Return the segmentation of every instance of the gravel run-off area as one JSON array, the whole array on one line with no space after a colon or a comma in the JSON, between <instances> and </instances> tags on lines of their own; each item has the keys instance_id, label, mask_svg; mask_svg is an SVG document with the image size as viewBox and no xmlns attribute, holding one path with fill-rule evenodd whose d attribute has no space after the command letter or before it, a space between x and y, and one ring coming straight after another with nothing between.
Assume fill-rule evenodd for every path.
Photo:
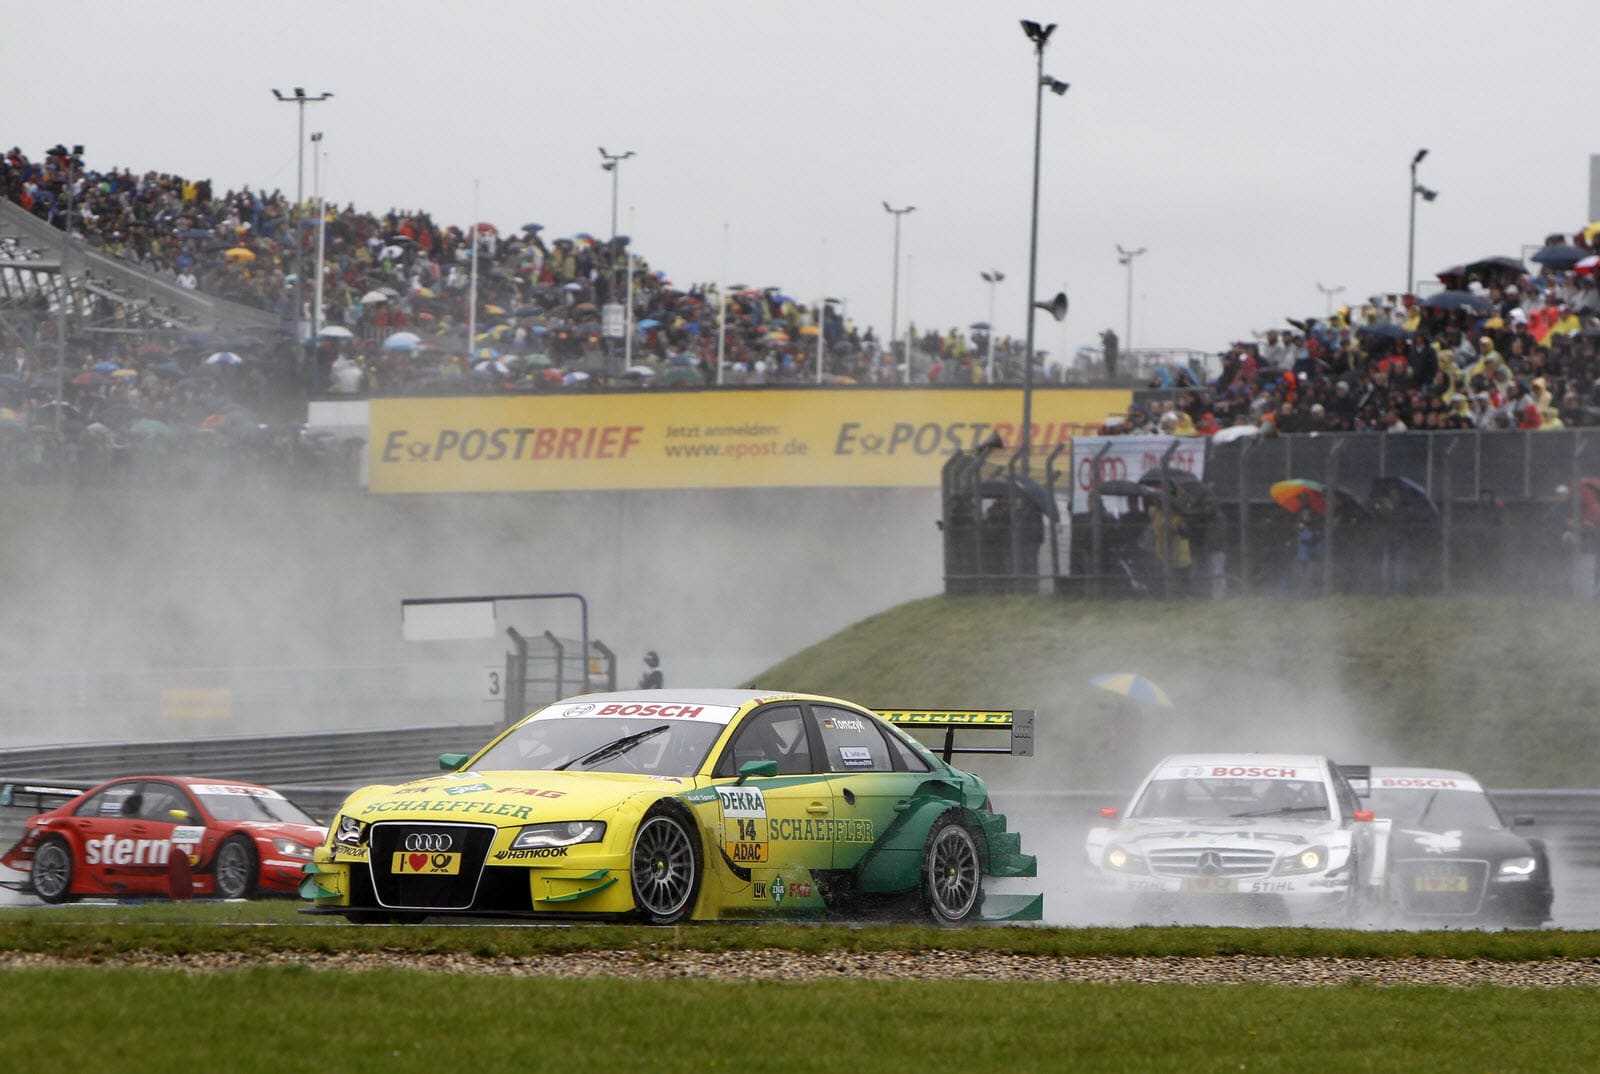
<instances>
[{"instance_id":1,"label":"gravel run-off area","mask_svg":"<svg viewBox=\"0 0 1600 1074\"><path fill-rule=\"evenodd\" d=\"M693 978L739 980L997 980L1330 986L1359 983L1375 986L1422 985L1468 987L1486 985L1526 988L1600 987L1600 958L1511 962L1480 960L1348 958L1299 958L1244 955L1208 957L1107 957L1085 958L940 951L811 954L780 950L721 952L681 951L611 951L520 957L418 952L393 949L379 952L123 953L110 960L69 959L38 953L0 953L0 970L105 965L202 973L281 964L342 971L408 969L423 972L535 977L576 977Z\"/></svg>"}]
</instances>

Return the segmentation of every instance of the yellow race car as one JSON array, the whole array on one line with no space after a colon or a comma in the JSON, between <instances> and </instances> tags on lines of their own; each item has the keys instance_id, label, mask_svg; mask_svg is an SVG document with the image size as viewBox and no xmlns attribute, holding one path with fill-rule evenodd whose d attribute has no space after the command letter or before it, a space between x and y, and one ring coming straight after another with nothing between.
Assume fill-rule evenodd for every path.
<instances>
[{"instance_id":1,"label":"yellow race car","mask_svg":"<svg viewBox=\"0 0 1600 1074\"><path fill-rule=\"evenodd\" d=\"M980 920L1039 920L1042 895L985 893L985 877L1034 877L1035 861L990 805L983 780L948 763L953 752L1031 754L1031 711L874 712L846 701L814 695L726 690L671 690L586 695L555 702L512 726L475 755L444 754L439 763L447 774L406 784L366 787L346 799L305 871L300 893L315 904L307 912L340 914L354 921L407 921L436 916L607 917L670 924L686 920L832 914L847 916L920 913L944 925ZM1004 735L1000 745L955 746L955 736L975 731ZM901 728L943 735L932 748Z\"/></svg>"}]
</instances>

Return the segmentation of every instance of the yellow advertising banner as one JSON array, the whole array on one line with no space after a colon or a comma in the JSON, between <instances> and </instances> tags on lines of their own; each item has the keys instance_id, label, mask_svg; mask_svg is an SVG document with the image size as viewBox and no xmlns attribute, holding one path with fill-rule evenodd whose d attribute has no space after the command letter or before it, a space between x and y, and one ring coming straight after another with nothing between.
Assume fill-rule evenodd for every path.
<instances>
[{"instance_id":1,"label":"yellow advertising banner","mask_svg":"<svg viewBox=\"0 0 1600 1074\"><path fill-rule=\"evenodd\" d=\"M953 452L974 450L993 430L1010 450L1019 444L1021 392L1014 389L858 389L622 393L618 394L374 399L370 404L369 488L376 493L447 493L508 491L795 487L938 487L942 462ZM1108 415L1126 413L1132 394L1115 390L1035 389L1032 400L1033 450L1041 455L1076 436L1098 433Z\"/></svg>"}]
</instances>

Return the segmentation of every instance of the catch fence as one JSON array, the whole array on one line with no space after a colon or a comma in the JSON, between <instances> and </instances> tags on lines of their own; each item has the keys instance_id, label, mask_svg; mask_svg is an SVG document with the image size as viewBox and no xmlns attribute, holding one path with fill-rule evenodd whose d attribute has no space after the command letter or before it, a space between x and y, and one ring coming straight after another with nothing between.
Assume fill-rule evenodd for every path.
<instances>
[{"instance_id":1,"label":"catch fence","mask_svg":"<svg viewBox=\"0 0 1600 1074\"><path fill-rule=\"evenodd\" d=\"M946 592L1055 592L1069 596L1218 596L1260 594L1519 592L1592 598L1596 592L1596 552L1600 537L1600 437L1591 429L1543 431L1254 436L1218 444L1214 439L1163 437L1080 439L1036 457L995 457L991 448L950 457L941 471ZM1123 447L1138 442L1147 465L1130 466L1128 451L1112 453L1113 440ZM1303 482L1312 495L1295 500L1280 487L1285 482Z\"/></svg>"}]
</instances>

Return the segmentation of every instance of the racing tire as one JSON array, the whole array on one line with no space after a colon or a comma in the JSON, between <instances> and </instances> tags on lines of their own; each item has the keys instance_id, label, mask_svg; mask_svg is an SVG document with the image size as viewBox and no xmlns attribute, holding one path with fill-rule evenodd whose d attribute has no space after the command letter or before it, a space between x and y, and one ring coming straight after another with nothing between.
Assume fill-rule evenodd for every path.
<instances>
[{"instance_id":1,"label":"racing tire","mask_svg":"<svg viewBox=\"0 0 1600 1074\"><path fill-rule=\"evenodd\" d=\"M978 915L983 901L981 856L976 836L958 813L950 812L941 816L932 827L925 844L921 874L921 892L924 906L936 924L946 927L966 923Z\"/></svg>"},{"instance_id":2,"label":"racing tire","mask_svg":"<svg viewBox=\"0 0 1600 1074\"><path fill-rule=\"evenodd\" d=\"M700 842L694 824L681 808L667 803L658 803L647 812L636 830L631 858L631 885L635 905L640 916L650 924L671 925L686 920L693 912L702 878L703 864Z\"/></svg>"},{"instance_id":3,"label":"racing tire","mask_svg":"<svg viewBox=\"0 0 1600 1074\"><path fill-rule=\"evenodd\" d=\"M224 899L249 899L255 896L259 877L259 870L255 848L250 841L241 836L232 836L222 843L213 862L214 892L217 897Z\"/></svg>"},{"instance_id":4,"label":"racing tire","mask_svg":"<svg viewBox=\"0 0 1600 1074\"><path fill-rule=\"evenodd\" d=\"M51 836L44 839L36 850L31 868L30 881L36 895L44 902L50 904L60 904L71 900L70 890L74 871L73 853L66 841L58 836Z\"/></svg>"}]
</instances>

